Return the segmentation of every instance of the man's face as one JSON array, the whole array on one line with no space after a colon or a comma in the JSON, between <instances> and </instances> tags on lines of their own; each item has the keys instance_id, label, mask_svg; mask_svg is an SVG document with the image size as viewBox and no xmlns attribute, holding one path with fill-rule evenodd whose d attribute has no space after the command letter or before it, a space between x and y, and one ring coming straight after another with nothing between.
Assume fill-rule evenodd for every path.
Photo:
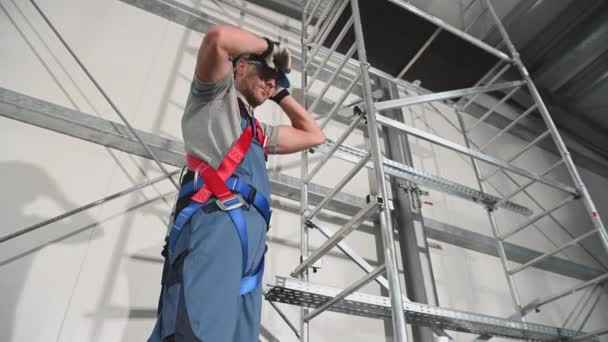
<instances>
[{"instance_id":1,"label":"man's face","mask_svg":"<svg viewBox=\"0 0 608 342\"><path fill-rule=\"evenodd\" d=\"M267 100L276 91L276 79L278 76L277 72L264 66L261 62L242 59L237 62L235 86L246 98L250 105L257 107Z\"/></svg>"}]
</instances>

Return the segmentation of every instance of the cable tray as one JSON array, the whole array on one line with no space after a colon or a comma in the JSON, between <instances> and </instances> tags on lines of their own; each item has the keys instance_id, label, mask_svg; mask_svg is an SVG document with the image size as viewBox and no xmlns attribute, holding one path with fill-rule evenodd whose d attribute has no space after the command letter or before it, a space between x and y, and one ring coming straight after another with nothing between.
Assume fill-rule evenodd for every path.
<instances>
[{"instance_id":1,"label":"cable tray","mask_svg":"<svg viewBox=\"0 0 608 342\"><path fill-rule=\"evenodd\" d=\"M408 322L450 330L482 335L498 336L517 339L539 341L568 340L573 337L582 334L572 330L531 323L527 323L489 316L411 302L403 302L405 317ZM311 308L316 308L342 291L342 289L305 282L291 278L276 276L276 285L267 285L266 300ZM355 292L332 306L327 310L364 317L382 319L390 319L391 315L390 298Z\"/></svg>"},{"instance_id":2,"label":"cable tray","mask_svg":"<svg viewBox=\"0 0 608 342\"><path fill-rule=\"evenodd\" d=\"M446 179L418 171L407 165L385 158L384 159L385 173L390 175L432 188L439 191L457 196L474 202L479 203L492 207L501 200L500 198L468 187ZM333 153L336 157L353 163L357 163L366 155L365 151L343 144ZM526 207L520 205L509 201L499 204L499 207L527 216L531 215L532 211ZM316 147L315 150L325 153L329 152L333 145L333 142L327 142ZM367 167L372 168L370 162Z\"/></svg>"}]
</instances>

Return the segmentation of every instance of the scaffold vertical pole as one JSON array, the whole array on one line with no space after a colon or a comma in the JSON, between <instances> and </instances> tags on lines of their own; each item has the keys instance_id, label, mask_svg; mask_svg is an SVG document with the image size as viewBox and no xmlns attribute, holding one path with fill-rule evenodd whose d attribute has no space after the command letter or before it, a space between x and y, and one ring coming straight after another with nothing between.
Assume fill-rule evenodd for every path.
<instances>
[{"instance_id":1,"label":"scaffold vertical pole","mask_svg":"<svg viewBox=\"0 0 608 342\"><path fill-rule=\"evenodd\" d=\"M379 139L378 126L375 116L375 109L373 101L369 72L368 71L369 66L364 41L363 30L359 8L358 0L351 0L351 9L354 20L355 38L357 49L357 54L360 65L364 99L367 116L370 145L375 173L378 184L379 195L384 201L388 200L388 188L384 172L383 157ZM394 335L396 341L403 342L407 342L407 336L405 319L403 310L402 293L396 260L395 245L393 235L393 230L389 207L385 203L380 212L380 220L387 276L389 284L389 289L392 312L392 319Z\"/></svg>"}]
</instances>

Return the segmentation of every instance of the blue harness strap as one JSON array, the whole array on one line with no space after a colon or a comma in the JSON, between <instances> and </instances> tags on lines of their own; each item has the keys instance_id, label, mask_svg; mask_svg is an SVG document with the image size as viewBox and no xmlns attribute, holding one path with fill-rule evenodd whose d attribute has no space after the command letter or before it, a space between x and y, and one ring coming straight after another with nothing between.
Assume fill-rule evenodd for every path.
<instances>
[{"instance_id":1,"label":"blue harness strap","mask_svg":"<svg viewBox=\"0 0 608 342\"><path fill-rule=\"evenodd\" d=\"M249 275L245 274L248 261L248 239L245 219L242 206L242 200L256 208L264 218L268 225L271 216L270 203L263 195L257 192L255 188L236 177L230 177L226 183L229 189L241 196L236 196L223 202L218 201L214 204L213 202L201 203L193 201L178 213L172 226L169 239L169 255L172 255L182 230L186 223L190 220L194 213L207 205L217 205L221 209L226 211L230 217L237 231L241 243L241 247L243 258L242 266L243 274L241 281L240 292L241 295L247 294L256 288L261 282L263 274L264 264L264 257L260 262L252 271ZM179 195L180 199L192 195L195 191L194 180L183 185L180 190ZM197 190L203 186L204 182L200 177L197 181Z\"/></svg>"}]
</instances>

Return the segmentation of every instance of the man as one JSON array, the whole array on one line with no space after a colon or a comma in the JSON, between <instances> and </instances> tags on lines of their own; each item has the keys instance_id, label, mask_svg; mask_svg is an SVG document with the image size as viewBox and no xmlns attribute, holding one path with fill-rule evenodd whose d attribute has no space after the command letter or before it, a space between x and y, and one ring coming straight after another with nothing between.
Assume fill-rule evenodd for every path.
<instances>
[{"instance_id":1,"label":"man","mask_svg":"<svg viewBox=\"0 0 608 342\"><path fill-rule=\"evenodd\" d=\"M325 136L311 116L288 92L289 82L286 75L290 71L291 57L286 47L238 28L229 26L214 26L206 35L199 50L195 72L182 121L182 128L188 160L188 173L184 176L174 215L175 220L169 236L157 322L149 341L199 341L210 342L239 341L254 342L258 340L262 300L261 282L263 271L266 233L270 218L270 189L265 164L266 153L283 154L305 150L324 141ZM269 99L275 101L290 119L291 126L269 126L258 123L252 110Z\"/></svg>"}]
</instances>

